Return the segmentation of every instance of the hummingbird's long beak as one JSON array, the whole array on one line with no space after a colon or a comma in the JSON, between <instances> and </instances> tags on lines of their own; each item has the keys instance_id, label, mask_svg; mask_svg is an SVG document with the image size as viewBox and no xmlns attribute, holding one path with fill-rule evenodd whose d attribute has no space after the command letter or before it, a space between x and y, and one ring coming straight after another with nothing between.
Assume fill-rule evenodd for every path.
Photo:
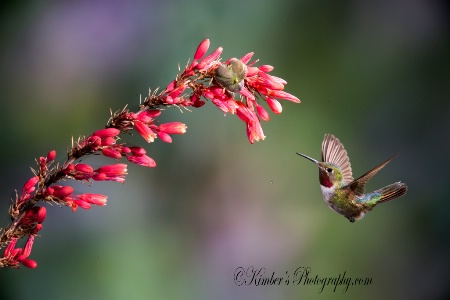
<instances>
[{"instance_id":1,"label":"hummingbird's long beak","mask_svg":"<svg viewBox=\"0 0 450 300\"><path fill-rule=\"evenodd\" d=\"M315 163L316 164L320 163L316 160L310 157L300 153L297 152L295 153Z\"/></svg>"}]
</instances>

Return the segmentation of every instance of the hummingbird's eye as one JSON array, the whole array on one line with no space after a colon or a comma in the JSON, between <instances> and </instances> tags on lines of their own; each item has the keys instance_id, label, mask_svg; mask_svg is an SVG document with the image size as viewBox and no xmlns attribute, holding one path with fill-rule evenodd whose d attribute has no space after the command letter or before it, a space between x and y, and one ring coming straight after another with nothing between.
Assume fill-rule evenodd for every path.
<instances>
[{"instance_id":1,"label":"hummingbird's eye","mask_svg":"<svg viewBox=\"0 0 450 300\"><path fill-rule=\"evenodd\" d=\"M333 169L331 168L327 168L327 172L330 173L332 173Z\"/></svg>"}]
</instances>

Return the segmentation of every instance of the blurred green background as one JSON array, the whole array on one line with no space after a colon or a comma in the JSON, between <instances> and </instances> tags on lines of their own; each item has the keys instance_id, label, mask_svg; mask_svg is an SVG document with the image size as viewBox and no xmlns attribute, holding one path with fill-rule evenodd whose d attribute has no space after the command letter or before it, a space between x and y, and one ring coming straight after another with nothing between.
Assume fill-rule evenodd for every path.
<instances>
[{"instance_id":1,"label":"blurred green background","mask_svg":"<svg viewBox=\"0 0 450 300\"><path fill-rule=\"evenodd\" d=\"M148 146L135 136L126 141L145 147L158 166L154 170L130 165L126 184L105 183L88 186L76 185L78 191L108 194L108 206L74 213L67 208L49 207L41 238L36 239L31 257L39 262L38 269L0 270L0 299L269 299L381 299L444 299L450 295L450 216L449 191L450 113L449 6L443 1L284 1L104 1L35 1L25 4L14 1L0 1L1 197L1 227L9 223L7 211L10 199L29 177L35 159L55 148L61 160L72 136L79 136L103 127L109 117L109 109L118 110L128 103L135 110L141 94L145 96L149 88L164 87L176 76L178 63L183 67L203 38L211 38L211 50L223 45L225 59L254 51L261 64L275 65L273 74L289 81L286 90L302 99L301 105L283 101L283 113L263 124L267 140L251 145L247 141L244 124L235 116L224 114L211 103L187 113L173 108L164 112L162 121L182 121L188 125L188 132L168 144L158 141ZM328 209L321 197L316 166L294 154L298 151L319 159L323 134L334 133L344 143L351 159L354 175L358 176L394 154L401 153L367 185L369 191L400 180L409 185L408 195L379 207L355 225ZM236 268L266 268L266 275L286 276L299 267L311 267L311 276L335 277L346 272L346 277L372 277L371 286L327 287L319 294L319 285L237 286L233 279ZM97 167L108 161L90 157L87 162Z\"/></svg>"}]
</instances>

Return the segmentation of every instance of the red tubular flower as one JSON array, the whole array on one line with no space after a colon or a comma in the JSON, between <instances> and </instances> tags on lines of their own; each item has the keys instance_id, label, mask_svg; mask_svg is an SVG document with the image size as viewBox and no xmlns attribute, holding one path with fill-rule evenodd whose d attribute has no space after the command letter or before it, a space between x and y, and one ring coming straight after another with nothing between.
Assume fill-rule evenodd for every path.
<instances>
[{"instance_id":1,"label":"red tubular flower","mask_svg":"<svg viewBox=\"0 0 450 300\"><path fill-rule=\"evenodd\" d=\"M160 125L159 128L159 130L168 134L184 134L186 131L187 126L184 124L180 122L168 122L170 123L165 123Z\"/></svg>"},{"instance_id":2,"label":"red tubular flower","mask_svg":"<svg viewBox=\"0 0 450 300\"><path fill-rule=\"evenodd\" d=\"M86 193L88 194L82 194L77 196L78 199L88 203L100 206L102 206L106 205L107 200L107 196L100 194L92 194Z\"/></svg>"},{"instance_id":3,"label":"red tubular flower","mask_svg":"<svg viewBox=\"0 0 450 300\"><path fill-rule=\"evenodd\" d=\"M96 170L97 174L92 177L94 180L99 181L105 180L108 181L114 181L123 183L125 181L125 177L127 174L127 165L125 164L113 164L115 165L111 165L103 166Z\"/></svg>"},{"instance_id":4,"label":"red tubular flower","mask_svg":"<svg viewBox=\"0 0 450 300\"><path fill-rule=\"evenodd\" d=\"M300 100L296 97L291 94L288 93L280 90L274 90L276 91L269 90L267 95L276 98L283 99L294 102L295 103L300 103Z\"/></svg>"},{"instance_id":5,"label":"red tubular flower","mask_svg":"<svg viewBox=\"0 0 450 300\"><path fill-rule=\"evenodd\" d=\"M140 121L139 120L135 120L134 123L134 127L138 132L148 143L153 142L156 135L149 127Z\"/></svg>"}]
</instances>

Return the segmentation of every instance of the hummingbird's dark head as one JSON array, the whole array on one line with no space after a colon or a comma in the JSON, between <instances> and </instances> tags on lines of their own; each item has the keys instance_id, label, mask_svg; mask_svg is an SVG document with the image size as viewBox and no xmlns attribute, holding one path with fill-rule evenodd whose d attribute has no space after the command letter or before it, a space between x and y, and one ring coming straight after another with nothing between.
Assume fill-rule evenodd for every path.
<instances>
[{"instance_id":1,"label":"hummingbird's dark head","mask_svg":"<svg viewBox=\"0 0 450 300\"><path fill-rule=\"evenodd\" d=\"M335 183L338 183L342 181L342 173L339 167L336 165L332 163L326 162L318 162L317 164L319 168L319 176L320 184L325 187L331 187L335 185Z\"/></svg>"},{"instance_id":2,"label":"hummingbird's dark head","mask_svg":"<svg viewBox=\"0 0 450 300\"><path fill-rule=\"evenodd\" d=\"M334 186L336 182L340 182L342 179L342 173L339 167L335 164L327 162L320 162L310 157L303 154L297 152L297 154L311 161L316 164L316 165L319 169L319 176L320 184L325 187L330 187Z\"/></svg>"}]
</instances>

